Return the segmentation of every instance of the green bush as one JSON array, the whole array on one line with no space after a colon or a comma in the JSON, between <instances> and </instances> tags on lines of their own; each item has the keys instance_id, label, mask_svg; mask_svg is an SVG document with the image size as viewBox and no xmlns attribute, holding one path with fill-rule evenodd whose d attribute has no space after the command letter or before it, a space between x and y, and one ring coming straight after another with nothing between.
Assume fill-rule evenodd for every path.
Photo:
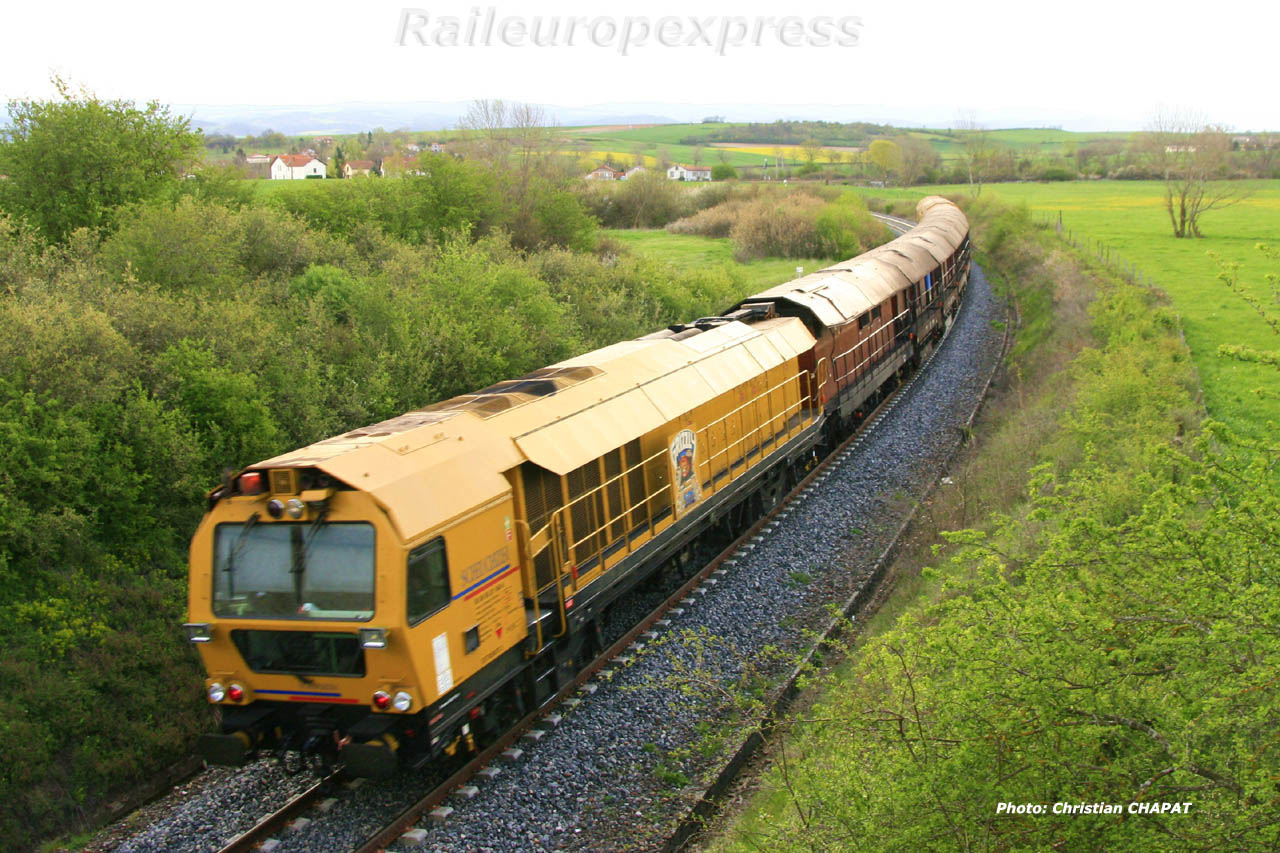
<instances>
[{"instance_id":1,"label":"green bush","mask_svg":"<svg viewBox=\"0 0 1280 853\"><path fill-rule=\"evenodd\" d=\"M584 190L583 197L587 209L603 226L613 228L643 228L660 227L692 212L692 200L697 194L689 192L678 182L668 180L665 175L656 171L647 171L620 182L596 182Z\"/></svg>"},{"instance_id":2,"label":"green bush","mask_svg":"<svg viewBox=\"0 0 1280 853\"><path fill-rule=\"evenodd\" d=\"M143 282L167 288L220 290L238 283L242 276L238 255L241 234L234 212L223 206L206 203L187 197L172 205L166 202L141 206L118 217L120 225L103 247L103 258L108 268L119 274L132 276Z\"/></svg>"}]
</instances>

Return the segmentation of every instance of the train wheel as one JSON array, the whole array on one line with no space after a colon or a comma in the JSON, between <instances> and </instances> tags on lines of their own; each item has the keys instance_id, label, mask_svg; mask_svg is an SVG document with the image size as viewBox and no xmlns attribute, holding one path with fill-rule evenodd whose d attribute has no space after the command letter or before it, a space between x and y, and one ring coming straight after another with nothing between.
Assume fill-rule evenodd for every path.
<instances>
[{"instance_id":1,"label":"train wheel","mask_svg":"<svg viewBox=\"0 0 1280 853\"><path fill-rule=\"evenodd\" d=\"M767 513L779 505L788 490L788 468L784 465L779 465L768 477L761 491L762 505L763 511Z\"/></svg>"}]
</instances>

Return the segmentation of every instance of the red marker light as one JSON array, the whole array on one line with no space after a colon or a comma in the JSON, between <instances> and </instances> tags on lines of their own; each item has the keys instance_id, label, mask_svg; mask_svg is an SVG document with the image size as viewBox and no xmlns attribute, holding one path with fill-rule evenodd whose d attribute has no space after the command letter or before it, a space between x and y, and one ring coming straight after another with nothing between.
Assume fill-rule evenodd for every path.
<instances>
[{"instance_id":1,"label":"red marker light","mask_svg":"<svg viewBox=\"0 0 1280 853\"><path fill-rule=\"evenodd\" d=\"M239 489L242 495L255 495L260 494L265 490L263 476L261 472L249 472L239 476Z\"/></svg>"},{"instance_id":2,"label":"red marker light","mask_svg":"<svg viewBox=\"0 0 1280 853\"><path fill-rule=\"evenodd\" d=\"M227 691L227 698L234 702L240 702L244 696L244 690L239 684L232 684Z\"/></svg>"},{"instance_id":3,"label":"red marker light","mask_svg":"<svg viewBox=\"0 0 1280 853\"><path fill-rule=\"evenodd\" d=\"M390 706L391 698L387 692L379 690L373 696L373 705L380 710L384 710Z\"/></svg>"}]
</instances>

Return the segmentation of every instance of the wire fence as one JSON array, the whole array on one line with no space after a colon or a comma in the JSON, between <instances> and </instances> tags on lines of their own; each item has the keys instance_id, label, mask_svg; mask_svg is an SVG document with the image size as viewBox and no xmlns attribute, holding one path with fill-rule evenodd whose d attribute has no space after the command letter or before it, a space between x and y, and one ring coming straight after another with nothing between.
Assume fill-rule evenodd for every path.
<instances>
[{"instance_id":1,"label":"wire fence","mask_svg":"<svg viewBox=\"0 0 1280 853\"><path fill-rule=\"evenodd\" d=\"M1032 211L1033 223L1056 232L1058 236L1076 248L1093 256L1105 266L1130 282L1141 286L1154 288L1158 287L1156 281L1144 270L1099 239L1082 234L1076 236L1073 230L1064 226L1062 212Z\"/></svg>"},{"instance_id":2,"label":"wire fence","mask_svg":"<svg viewBox=\"0 0 1280 853\"><path fill-rule=\"evenodd\" d=\"M1145 271L1100 240L1083 234L1078 236L1072 230L1064 226L1062 212L1032 211L1032 223L1054 231L1060 238L1081 251L1095 256L1100 263L1133 284L1158 291L1164 299L1164 292L1156 281ZM1182 345L1189 348L1180 312L1174 312L1177 334ZM1196 398L1203 408L1203 392L1198 369L1193 363L1191 370L1196 379Z\"/></svg>"}]
</instances>

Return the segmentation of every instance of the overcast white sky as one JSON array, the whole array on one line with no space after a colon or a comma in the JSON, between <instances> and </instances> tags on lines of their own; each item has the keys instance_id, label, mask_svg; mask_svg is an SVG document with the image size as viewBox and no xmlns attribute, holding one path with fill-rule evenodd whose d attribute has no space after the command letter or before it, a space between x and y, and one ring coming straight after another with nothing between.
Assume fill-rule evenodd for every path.
<instances>
[{"instance_id":1,"label":"overcast white sky","mask_svg":"<svg viewBox=\"0 0 1280 853\"><path fill-rule=\"evenodd\" d=\"M0 98L49 96L51 70L106 96L180 104L329 104L343 102L463 101L483 97L572 106L615 103L851 104L850 119L889 114L949 125L965 113L988 125L1059 124L1078 129L1137 129L1161 107L1193 110L1238 130L1280 129L1274 85L1280 15L1275 4L1161 2L1155 9L1122 0L1000 3L867 0L706 3L608 3L559 0L491 4L499 16L613 16L620 27L628 16L735 16L861 18L858 46L786 47L766 35L767 46L728 47L722 57L713 46L661 47L652 39L623 55L613 46L533 47L398 46L395 39L404 7L421 7L432 19L422 31L430 35L446 14L465 20L489 3L452 1L196 4L70 0L66 2L12 4L5 12L0 41Z\"/></svg>"}]
</instances>

